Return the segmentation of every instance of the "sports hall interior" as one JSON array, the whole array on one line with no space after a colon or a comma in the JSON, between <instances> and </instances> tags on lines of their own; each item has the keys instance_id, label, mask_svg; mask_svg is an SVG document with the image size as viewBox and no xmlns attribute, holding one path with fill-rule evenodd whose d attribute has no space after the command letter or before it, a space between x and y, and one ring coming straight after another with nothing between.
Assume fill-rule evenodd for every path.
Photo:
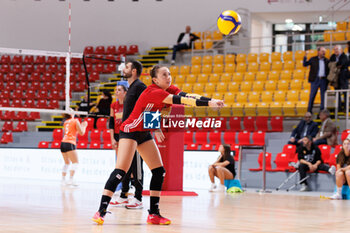
<instances>
[{"instance_id":1,"label":"sports hall interior","mask_svg":"<svg viewBox=\"0 0 350 233\"><path fill-rule=\"evenodd\" d=\"M296 162L296 147L287 144L292 131L306 113L310 94L309 68L303 66L303 58L317 56L317 47L325 47L327 59L333 53L334 45L341 45L347 54L347 43L350 39L350 0L270 0L252 1L222 0L218 1L202 0L73 0L3 0L0 4L0 27L4 33L0 37L0 47L9 48L67 52L70 45L72 53L82 53L87 56L112 60L131 59L139 60L143 65L141 80L147 85L151 85L150 69L157 63L169 67L173 84L185 92L224 100L226 106L219 110L203 107L184 107L185 116L204 120L210 118L221 121L222 128L190 130L184 131L184 154L189 161L184 169L184 189L198 193L197 197L165 196L162 204L167 215L174 215L175 224L168 228L153 229L142 223L147 211L112 210L113 217L108 216L110 223L102 229L88 222L98 201L104 180L93 178L93 165L105 154L109 155L108 169L114 167L114 151L111 144L107 117L98 118L94 129L94 117L84 118L88 121L87 134L77 137L77 151L98 156L86 162L90 165L85 171L89 178L82 178L79 188L62 190L59 185L61 163L59 149L63 134L62 115L57 113L1 110L0 115L0 204L10 213L2 216L4 229L30 232L34 230L58 232L110 232L120 230L171 232L227 232L232 230L254 232L302 232L313 229L320 232L344 231L348 201L333 202L320 199L320 195L332 193L335 187L335 177L329 174L318 173L310 175L309 182L312 192L298 193L298 185L290 192L276 191L277 187L294 172L289 162ZM0 53L0 107L31 108L58 110L65 109L66 62L64 57L25 55ZM98 102L104 89L113 93L117 82L123 80L116 62L87 58L85 70L82 59L72 58L70 69L70 107L76 108L89 88L91 102ZM207 173L208 157L214 162L218 154L217 149L223 143L231 145L237 169L240 152L242 162L240 182L246 192L242 194L217 194L207 192L210 182ZM326 96L327 107L337 127L339 146L320 145L323 162L334 166L343 140L350 134L347 113L337 111L334 92ZM225 36L218 31L216 23L219 14L226 9L234 10L241 15L242 27L237 34ZM172 47L187 25L191 26L191 32L199 37L190 49L177 52L175 64L171 64ZM46 164L51 169L47 174L44 166L28 167L25 159L45 153L56 158ZM257 192L263 184L263 153L259 150L238 150L242 146L266 146L266 189L273 193ZM318 117L321 97L319 91L314 102L313 120L321 126L321 121ZM99 164L98 177L105 177L110 171ZM201 160L201 153L207 157L198 165L188 157L195 155L195 160ZM71 3L71 36L69 32L68 3ZM27 175L35 170L42 170L39 175ZM18 217L24 225L14 227ZM86 71L88 71L90 87L86 83ZM299 181L296 175L289 186ZM196 177L191 168L202 173ZM30 223L43 224L41 229ZM40 159L29 164L40 163ZM40 214L44 223L38 219Z\"/></svg>"}]
</instances>

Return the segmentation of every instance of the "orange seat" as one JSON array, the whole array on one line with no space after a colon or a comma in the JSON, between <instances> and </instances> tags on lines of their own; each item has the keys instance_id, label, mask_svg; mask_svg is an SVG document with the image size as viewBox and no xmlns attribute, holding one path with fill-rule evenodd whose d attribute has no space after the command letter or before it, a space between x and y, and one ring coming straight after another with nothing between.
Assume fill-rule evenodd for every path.
<instances>
[{"instance_id":1,"label":"orange seat","mask_svg":"<svg viewBox=\"0 0 350 233\"><path fill-rule=\"evenodd\" d=\"M192 65L191 70L191 74L200 74L201 72L201 65Z\"/></svg>"},{"instance_id":2,"label":"orange seat","mask_svg":"<svg viewBox=\"0 0 350 233\"><path fill-rule=\"evenodd\" d=\"M274 101L283 103L286 99L286 92L284 91L275 91L274 94Z\"/></svg>"},{"instance_id":3,"label":"orange seat","mask_svg":"<svg viewBox=\"0 0 350 233\"><path fill-rule=\"evenodd\" d=\"M248 56L248 63L255 62L256 64L258 56L256 53L249 53Z\"/></svg>"},{"instance_id":4,"label":"orange seat","mask_svg":"<svg viewBox=\"0 0 350 233\"><path fill-rule=\"evenodd\" d=\"M244 80L247 81L255 81L255 79L256 73L254 72L246 72L244 75Z\"/></svg>"},{"instance_id":5,"label":"orange seat","mask_svg":"<svg viewBox=\"0 0 350 233\"><path fill-rule=\"evenodd\" d=\"M225 64L231 63L235 63L235 58L236 58L235 54L227 54L225 57Z\"/></svg>"},{"instance_id":6,"label":"orange seat","mask_svg":"<svg viewBox=\"0 0 350 233\"><path fill-rule=\"evenodd\" d=\"M280 78L280 71L270 71L268 76L268 80L278 81Z\"/></svg>"},{"instance_id":7,"label":"orange seat","mask_svg":"<svg viewBox=\"0 0 350 233\"><path fill-rule=\"evenodd\" d=\"M304 80L305 78L305 71L301 69L297 69L293 71L293 77L294 81L296 79L300 80Z\"/></svg>"},{"instance_id":8,"label":"orange seat","mask_svg":"<svg viewBox=\"0 0 350 233\"><path fill-rule=\"evenodd\" d=\"M238 84L240 83L234 82L230 82L228 86L228 91L231 92L239 92L240 85Z\"/></svg>"},{"instance_id":9,"label":"orange seat","mask_svg":"<svg viewBox=\"0 0 350 233\"><path fill-rule=\"evenodd\" d=\"M214 57L214 65L217 64L221 64L221 66L224 62L224 56L220 54L216 55Z\"/></svg>"},{"instance_id":10,"label":"orange seat","mask_svg":"<svg viewBox=\"0 0 350 233\"><path fill-rule=\"evenodd\" d=\"M270 54L268 53L260 53L259 57L259 61L260 63L265 62L269 62L269 60Z\"/></svg>"},{"instance_id":11,"label":"orange seat","mask_svg":"<svg viewBox=\"0 0 350 233\"><path fill-rule=\"evenodd\" d=\"M247 64L245 63L238 63L236 66L236 71L239 72L246 72L247 68Z\"/></svg>"},{"instance_id":12,"label":"orange seat","mask_svg":"<svg viewBox=\"0 0 350 233\"><path fill-rule=\"evenodd\" d=\"M180 67L180 74L185 75L186 75L190 74L190 66L186 65L184 65Z\"/></svg>"},{"instance_id":13,"label":"orange seat","mask_svg":"<svg viewBox=\"0 0 350 233\"><path fill-rule=\"evenodd\" d=\"M214 73L209 75L209 82L213 83L217 83L220 82L220 75L214 72ZM208 81L208 77L207 80L205 81ZM198 78L199 80L199 77Z\"/></svg>"},{"instance_id":14,"label":"orange seat","mask_svg":"<svg viewBox=\"0 0 350 233\"><path fill-rule=\"evenodd\" d=\"M305 55L305 51L303 50L297 50L295 53L295 61L300 61L301 60L302 61Z\"/></svg>"},{"instance_id":15,"label":"orange seat","mask_svg":"<svg viewBox=\"0 0 350 233\"><path fill-rule=\"evenodd\" d=\"M203 57L202 61L203 65L209 64L207 65L212 65L213 59L213 57L208 55L207 55Z\"/></svg>"},{"instance_id":16,"label":"orange seat","mask_svg":"<svg viewBox=\"0 0 350 233\"><path fill-rule=\"evenodd\" d=\"M265 103L269 103L273 102L273 92L269 91L265 91L261 92L261 101Z\"/></svg>"},{"instance_id":17,"label":"orange seat","mask_svg":"<svg viewBox=\"0 0 350 233\"><path fill-rule=\"evenodd\" d=\"M223 97L226 104L231 104L235 102L235 94L234 94L230 92L226 92Z\"/></svg>"},{"instance_id":18,"label":"orange seat","mask_svg":"<svg viewBox=\"0 0 350 233\"><path fill-rule=\"evenodd\" d=\"M292 90L288 91L286 96L287 100L287 101L294 102L298 102L299 100L299 91L295 90Z\"/></svg>"},{"instance_id":19,"label":"orange seat","mask_svg":"<svg viewBox=\"0 0 350 233\"><path fill-rule=\"evenodd\" d=\"M213 45L213 41L211 39L207 39L203 41L203 48L206 49L212 49Z\"/></svg>"},{"instance_id":20,"label":"orange seat","mask_svg":"<svg viewBox=\"0 0 350 233\"><path fill-rule=\"evenodd\" d=\"M237 54L236 59L236 63L246 63L247 62L247 58L246 54Z\"/></svg>"},{"instance_id":21,"label":"orange seat","mask_svg":"<svg viewBox=\"0 0 350 233\"><path fill-rule=\"evenodd\" d=\"M264 89L264 82L262 81L255 81L254 83L253 81L252 90L258 92L262 92Z\"/></svg>"},{"instance_id":22,"label":"orange seat","mask_svg":"<svg viewBox=\"0 0 350 233\"><path fill-rule=\"evenodd\" d=\"M257 72L259 68L259 67L258 63L254 62L250 62L248 65L248 71L255 72Z\"/></svg>"},{"instance_id":23,"label":"orange seat","mask_svg":"<svg viewBox=\"0 0 350 233\"><path fill-rule=\"evenodd\" d=\"M222 33L218 30L214 31L212 33L212 39L215 40L222 40L223 38L223 37Z\"/></svg>"},{"instance_id":24,"label":"orange seat","mask_svg":"<svg viewBox=\"0 0 350 233\"><path fill-rule=\"evenodd\" d=\"M192 75L187 75L186 79L186 83L188 83L193 84L197 82L197 75L191 74Z\"/></svg>"},{"instance_id":25,"label":"orange seat","mask_svg":"<svg viewBox=\"0 0 350 233\"><path fill-rule=\"evenodd\" d=\"M263 71L258 71L260 72L257 72L256 76L256 80L259 81L266 81L267 79L267 72Z\"/></svg>"},{"instance_id":26,"label":"orange seat","mask_svg":"<svg viewBox=\"0 0 350 233\"><path fill-rule=\"evenodd\" d=\"M274 91L276 90L277 82L276 82L272 80L268 80L270 81L266 81L265 84L265 91Z\"/></svg>"},{"instance_id":27,"label":"orange seat","mask_svg":"<svg viewBox=\"0 0 350 233\"><path fill-rule=\"evenodd\" d=\"M301 90L302 88L303 82L301 80L295 79L296 80L292 80L291 79L290 84L291 89L297 90Z\"/></svg>"},{"instance_id":28,"label":"orange seat","mask_svg":"<svg viewBox=\"0 0 350 233\"><path fill-rule=\"evenodd\" d=\"M282 70L283 64L281 61L273 61L272 63L271 70L275 70L278 71Z\"/></svg>"},{"instance_id":29,"label":"orange seat","mask_svg":"<svg viewBox=\"0 0 350 233\"><path fill-rule=\"evenodd\" d=\"M205 74L211 74L212 72L212 65L208 64L204 64L206 65L203 65L202 69L202 73Z\"/></svg>"},{"instance_id":30,"label":"orange seat","mask_svg":"<svg viewBox=\"0 0 350 233\"><path fill-rule=\"evenodd\" d=\"M271 63L270 63L266 61L267 62L261 62L260 65L260 71L270 71L271 69Z\"/></svg>"},{"instance_id":31,"label":"orange seat","mask_svg":"<svg viewBox=\"0 0 350 233\"><path fill-rule=\"evenodd\" d=\"M293 73L289 70L284 70L282 71L281 71L280 75L280 79L283 80L291 80L292 74Z\"/></svg>"},{"instance_id":32,"label":"orange seat","mask_svg":"<svg viewBox=\"0 0 350 233\"><path fill-rule=\"evenodd\" d=\"M227 83L221 82L217 84L216 87L217 92L222 93L227 92L228 90L228 88Z\"/></svg>"},{"instance_id":33,"label":"orange seat","mask_svg":"<svg viewBox=\"0 0 350 233\"><path fill-rule=\"evenodd\" d=\"M225 70L224 68L225 72L226 73L234 73L236 68L236 65L233 63L226 63L225 66Z\"/></svg>"},{"instance_id":34,"label":"orange seat","mask_svg":"<svg viewBox=\"0 0 350 233\"><path fill-rule=\"evenodd\" d=\"M236 102L239 103L247 103L248 100L247 96L248 97L247 93L245 92L239 92L238 94L237 92L236 98Z\"/></svg>"},{"instance_id":35,"label":"orange seat","mask_svg":"<svg viewBox=\"0 0 350 233\"><path fill-rule=\"evenodd\" d=\"M272 63L277 61L281 61L281 53L279 52L275 52L271 53L271 61Z\"/></svg>"},{"instance_id":36,"label":"orange seat","mask_svg":"<svg viewBox=\"0 0 350 233\"><path fill-rule=\"evenodd\" d=\"M208 75L207 74L201 74L197 75L197 82L201 83L205 83L208 82ZM209 82L213 82L215 83L215 82L214 80L210 81L210 80L209 78ZM210 75L209 76L213 76L216 74L212 74Z\"/></svg>"},{"instance_id":37,"label":"orange seat","mask_svg":"<svg viewBox=\"0 0 350 233\"><path fill-rule=\"evenodd\" d=\"M284 62L288 61L292 61L293 59L293 52L289 51L287 51L283 53L283 60Z\"/></svg>"},{"instance_id":38,"label":"orange seat","mask_svg":"<svg viewBox=\"0 0 350 233\"><path fill-rule=\"evenodd\" d=\"M178 75L174 77L174 83L178 84L182 84L185 83L186 77L185 75Z\"/></svg>"},{"instance_id":39,"label":"orange seat","mask_svg":"<svg viewBox=\"0 0 350 233\"><path fill-rule=\"evenodd\" d=\"M203 85L205 86L204 87L205 93L213 94L211 93L214 93L216 90L216 85L213 83L207 83Z\"/></svg>"},{"instance_id":40,"label":"orange seat","mask_svg":"<svg viewBox=\"0 0 350 233\"><path fill-rule=\"evenodd\" d=\"M223 64L215 64L213 68L213 73L222 74L224 70L224 68Z\"/></svg>"},{"instance_id":41,"label":"orange seat","mask_svg":"<svg viewBox=\"0 0 350 233\"><path fill-rule=\"evenodd\" d=\"M289 83L290 85L289 81L284 80L280 80L277 85L277 90L281 90L285 91L289 90Z\"/></svg>"},{"instance_id":42,"label":"orange seat","mask_svg":"<svg viewBox=\"0 0 350 233\"><path fill-rule=\"evenodd\" d=\"M193 56L191 60L192 67L194 65L201 65L202 61L202 57L200 56Z\"/></svg>"},{"instance_id":43,"label":"orange seat","mask_svg":"<svg viewBox=\"0 0 350 233\"><path fill-rule=\"evenodd\" d=\"M295 66L295 65L294 61L290 60L284 62L284 67L283 65L284 70L294 70Z\"/></svg>"},{"instance_id":44,"label":"orange seat","mask_svg":"<svg viewBox=\"0 0 350 233\"><path fill-rule=\"evenodd\" d=\"M231 82L232 80L232 76L234 76L230 73L223 73L221 76L221 81L224 82Z\"/></svg>"},{"instance_id":45,"label":"orange seat","mask_svg":"<svg viewBox=\"0 0 350 233\"><path fill-rule=\"evenodd\" d=\"M240 88L241 92L250 92L252 88L252 82L246 81L244 82L242 82Z\"/></svg>"},{"instance_id":46,"label":"orange seat","mask_svg":"<svg viewBox=\"0 0 350 233\"><path fill-rule=\"evenodd\" d=\"M260 94L258 92L254 91L252 93L251 91L248 95L248 102L253 103L259 103L260 101Z\"/></svg>"},{"instance_id":47,"label":"orange seat","mask_svg":"<svg viewBox=\"0 0 350 233\"><path fill-rule=\"evenodd\" d=\"M244 73L238 72L237 72L233 74L232 77L232 81L238 82L242 82L244 78Z\"/></svg>"}]
</instances>

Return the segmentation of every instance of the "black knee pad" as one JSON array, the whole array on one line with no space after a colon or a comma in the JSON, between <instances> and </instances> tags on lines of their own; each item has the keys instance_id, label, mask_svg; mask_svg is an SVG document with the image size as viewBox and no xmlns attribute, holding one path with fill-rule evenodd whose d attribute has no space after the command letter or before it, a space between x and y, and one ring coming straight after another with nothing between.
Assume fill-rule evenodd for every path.
<instances>
[{"instance_id":1,"label":"black knee pad","mask_svg":"<svg viewBox=\"0 0 350 233\"><path fill-rule=\"evenodd\" d=\"M152 176L150 184L150 190L157 191L161 191L162 186L164 179L165 174L165 170L163 166L151 170L152 174Z\"/></svg>"},{"instance_id":2,"label":"black knee pad","mask_svg":"<svg viewBox=\"0 0 350 233\"><path fill-rule=\"evenodd\" d=\"M115 169L111 174L109 178L106 183L105 188L106 189L110 191L115 192L116 188L118 185L123 179L126 173L126 172L120 169Z\"/></svg>"}]
</instances>

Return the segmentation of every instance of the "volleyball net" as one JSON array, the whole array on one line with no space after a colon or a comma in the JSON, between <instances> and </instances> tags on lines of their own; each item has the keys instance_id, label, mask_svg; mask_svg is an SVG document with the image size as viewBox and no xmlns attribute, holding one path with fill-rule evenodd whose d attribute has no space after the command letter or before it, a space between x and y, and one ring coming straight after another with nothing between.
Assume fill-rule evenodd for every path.
<instances>
[{"instance_id":1,"label":"volleyball net","mask_svg":"<svg viewBox=\"0 0 350 233\"><path fill-rule=\"evenodd\" d=\"M39 50L11 48L6 48L0 47L0 68L1 94L0 111L31 112L37 112L57 114L61 114L90 115L89 111L75 111L70 108L72 104L72 87L79 83L80 88L76 93L88 91L88 103L90 103L90 92L99 92L103 89L101 84L95 83L93 67L100 65L111 64L114 72L117 72L120 64L125 62L124 57L117 59L113 56L77 53ZM62 101L64 101L64 107L62 107ZM61 102L61 107L58 103Z\"/></svg>"}]
</instances>

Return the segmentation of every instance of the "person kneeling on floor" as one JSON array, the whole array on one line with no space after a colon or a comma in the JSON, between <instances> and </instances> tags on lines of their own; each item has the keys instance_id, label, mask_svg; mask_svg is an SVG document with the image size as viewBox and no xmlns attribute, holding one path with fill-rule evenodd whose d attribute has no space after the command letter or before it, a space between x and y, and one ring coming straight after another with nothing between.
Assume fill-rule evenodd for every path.
<instances>
[{"instance_id":1,"label":"person kneeling on floor","mask_svg":"<svg viewBox=\"0 0 350 233\"><path fill-rule=\"evenodd\" d=\"M330 167L329 165L323 163L320 150L312 141L312 137L310 136L306 136L301 140L303 140L303 144L299 146L297 150L299 163L300 163L298 170L300 175L301 187L300 191L310 191L310 189L307 184L307 180L305 179L308 171L312 172L316 172L320 170L322 171L326 171L333 175L335 174L335 170L336 170L335 166Z\"/></svg>"}]
</instances>

